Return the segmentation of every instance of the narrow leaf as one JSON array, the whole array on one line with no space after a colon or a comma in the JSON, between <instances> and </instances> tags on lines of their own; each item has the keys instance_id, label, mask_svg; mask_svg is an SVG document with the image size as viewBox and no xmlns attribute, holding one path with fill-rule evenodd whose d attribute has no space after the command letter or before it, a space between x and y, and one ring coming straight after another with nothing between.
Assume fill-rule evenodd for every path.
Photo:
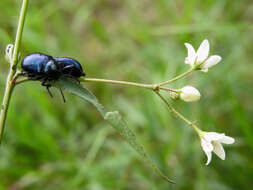
<instances>
[{"instance_id":1,"label":"narrow leaf","mask_svg":"<svg viewBox=\"0 0 253 190\"><path fill-rule=\"evenodd\" d=\"M134 148L144 161L148 163L155 172L160 176L167 181L171 183L175 183L175 182L171 180L165 175L160 170L149 157L145 151L143 147L137 140L136 136L127 125L127 124L122 118L118 111L110 112L106 112L105 108L100 104L95 96L90 91L83 87L79 84L69 79L64 78L60 78L54 85L59 88L62 88L73 94L78 96L91 103L95 106L105 120L109 122L112 126L129 144L132 148Z\"/></svg>"},{"instance_id":2,"label":"narrow leaf","mask_svg":"<svg viewBox=\"0 0 253 190\"><path fill-rule=\"evenodd\" d=\"M171 183L175 183L175 182L171 180L165 175L161 172L161 171L153 162L149 157L145 151L142 145L138 142L136 137L135 135L127 125L127 124L122 118L118 111L113 111L115 112L107 112L104 118L106 120L118 131L120 135L124 137L125 140L129 143L131 147L135 149L137 153L141 156L143 160L149 164L155 172L167 181Z\"/></svg>"},{"instance_id":3,"label":"narrow leaf","mask_svg":"<svg viewBox=\"0 0 253 190\"><path fill-rule=\"evenodd\" d=\"M65 78L60 78L55 84L55 85L68 91L69 92L82 98L94 105L103 117L104 117L106 113L105 109L98 101L95 95L87 89L83 87L75 82L69 79Z\"/></svg>"}]
</instances>

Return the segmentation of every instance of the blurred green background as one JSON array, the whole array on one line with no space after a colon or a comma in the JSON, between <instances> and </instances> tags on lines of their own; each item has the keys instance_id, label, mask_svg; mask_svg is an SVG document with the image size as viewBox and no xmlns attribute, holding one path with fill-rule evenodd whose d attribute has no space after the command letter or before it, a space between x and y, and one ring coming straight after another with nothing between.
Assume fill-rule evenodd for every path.
<instances>
[{"instance_id":1,"label":"blurred green background","mask_svg":"<svg viewBox=\"0 0 253 190\"><path fill-rule=\"evenodd\" d=\"M237 139L234 145L225 147L227 157L225 162L214 156L210 165L205 166L206 157L200 146L198 137L193 130L180 120L172 117L166 107L157 96L149 91L141 89L92 83L85 84L109 110L119 110L157 165L170 177L176 181L176 185L169 184L156 175L107 123L103 121L96 110L89 104L70 94L66 94L67 102L63 103L58 91L53 90L55 97L51 99L44 88L37 82L26 83L17 87L11 100L3 143L0 149L0 189L17 190L23 189L66 190L72 189L103 190L131 189L148 190L162 189L185 190L208 190L215 189L224 190L253 189L253 102L252 98L253 90L253 4L252 0L186 0L137 0L74 0L30 1L22 43L21 57L33 52L41 52L56 56L70 56L80 61L88 77L105 78L150 83L167 80L188 69L184 62L186 54L184 42L191 42L196 48L206 38L210 40L212 54L220 54L223 58L222 62L210 69L209 73L195 72L190 76L175 83L172 87L179 88L189 84L195 86L201 91L202 99L196 103L173 102L174 106L186 116L197 123L203 130L222 132ZM8 65L4 58L5 45L14 41L21 0L0 0L0 99L3 95L5 80L8 70Z\"/></svg>"}]
</instances>

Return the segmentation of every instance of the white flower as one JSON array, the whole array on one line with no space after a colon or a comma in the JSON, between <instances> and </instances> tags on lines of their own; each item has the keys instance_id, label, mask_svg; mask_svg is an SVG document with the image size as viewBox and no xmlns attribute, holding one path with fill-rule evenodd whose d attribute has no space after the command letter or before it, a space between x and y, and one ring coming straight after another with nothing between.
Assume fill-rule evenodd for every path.
<instances>
[{"instance_id":1,"label":"white flower","mask_svg":"<svg viewBox=\"0 0 253 190\"><path fill-rule=\"evenodd\" d=\"M209 56L209 43L207 39L205 39L201 44L198 49L196 53L195 50L191 44L187 43L185 43L188 53L188 55L185 59L185 63L188 64L190 64L193 68L195 65L199 65L199 69L204 72L208 72L208 68L209 68L215 65L219 62L221 61L221 57L217 55Z\"/></svg>"},{"instance_id":2,"label":"white flower","mask_svg":"<svg viewBox=\"0 0 253 190\"><path fill-rule=\"evenodd\" d=\"M220 158L223 160L225 160L225 152L221 144L222 143L228 144L232 144L235 142L234 138L227 136L224 135L226 134L222 134L214 132L204 132L204 134L201 138L201 145L203 150L207 156L208 160L207 158L206 166L207 165L210 163L212 156L212 151Z\"/></svg>"},{"instance_id":3,"label":"white flower","mask_svg":"<svg viewBox=\"0 0 253 190\"><path fill-rule=\"evenodd\" d=\"M191 86L187 86L183 87L180 91L181 91L180 94L180 98L185 101L188 102L192 102L197 101L199 100L201 95L200 95L199 91L195 88Z\"/></svg>"}]
</instances>

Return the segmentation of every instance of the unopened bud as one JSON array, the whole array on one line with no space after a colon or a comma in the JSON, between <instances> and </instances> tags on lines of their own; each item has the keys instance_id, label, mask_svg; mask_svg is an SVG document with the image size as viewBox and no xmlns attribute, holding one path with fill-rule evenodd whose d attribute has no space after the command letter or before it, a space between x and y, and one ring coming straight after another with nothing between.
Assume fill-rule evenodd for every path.
<instances>
[{"instance_id":1,"label":"unopened bud","mask_svg":"<svg viewBox=\"0 0 253 190\"><path fill-rule=\"evenodd\" d=\"M195 88L191 86L186 86L181 89L180 98L186 102L192 102L197 101L199 100L201 95L200 95L199 91Z\"/></svg>"},{"instance_id":2,"label":"unopened bud","mask_svg":"<svg viewBox=\"0 0 253 190\"><path fill-rule=\"evenodd\" d=\"M179 97L179 93L173 91L169 91L169 93L170 97L174 100L177 100Z\"/></svg>"},{"instance_id":3,"label":"unopened bud","mask_svg":"<svg viewBox=\"0 0 253 190\"><path fill-rule=\"evenodd\" d=\"M12 61L13 54L14 46L13 44L8 44L6 48L5 54L5 58L8 62L9 63L13 62Z\"/></svg>"}]
</instances>

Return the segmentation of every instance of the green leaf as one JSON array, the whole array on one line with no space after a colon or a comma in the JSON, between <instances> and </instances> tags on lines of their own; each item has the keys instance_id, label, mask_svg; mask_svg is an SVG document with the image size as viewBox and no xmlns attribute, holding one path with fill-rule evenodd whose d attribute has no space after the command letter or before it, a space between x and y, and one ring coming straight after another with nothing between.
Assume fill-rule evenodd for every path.
<instances>
[{"instance_id":1,"label":"green leaf","mask_svg":"<svg viewBox=\"0 0 253 190\"><path fill-rule=\"evenodd\" d=\"M175 183L166 176L161 171L148 156L143 147L137 140L136 136L127 125L127 124L122 118L118 111L110 112L106 112L105 108L99 103L97 99L90 91L83 87L79 84L69 79L64 78L60 78L54 85L57 87L62 88L73 94L78 96L93 104L97 109L100 113L104 119L110 123L114 129L116 129L119 134L128 142L131 147L135 149L137 153L141 156L144 161L147 162L156 173L168 182Z\"/></svg>"},{"instance_id":2,"label":"green leaf","mask_svg":"<svg viewBox=\"0 0 253 190\"><path fill-rule=\"evenodd\" d=\"M66 90L69 92L82 98L94 105L103 117L104 117L106 113L105 109L98 101L95 95L87 89L83 87L77 83L69 79L65 78L61 78L55 83L56 87L58 87L57 86Z\"/></svg>"},{"instance_id":3,"label":"green leaf","mask_svg":"<svg viewBox=\"0 0 253 190\"><path fill-rule=\"evenodd\" d=\"M145 151L143 147L137 140L136 136L127 125L127 124L122 118L118 111L113 111L115 112L107 112L104 118L106 120L118 131L120 135L124 137L125 140L129 143L131 147L135 149L137 153L141 156L143 160L149 164L155 172L167 181L172 183L176 183L174 181L170 180L167 176L163 174L160 170L153 162L149 157Z\"/></svg>"}]
</instances>

